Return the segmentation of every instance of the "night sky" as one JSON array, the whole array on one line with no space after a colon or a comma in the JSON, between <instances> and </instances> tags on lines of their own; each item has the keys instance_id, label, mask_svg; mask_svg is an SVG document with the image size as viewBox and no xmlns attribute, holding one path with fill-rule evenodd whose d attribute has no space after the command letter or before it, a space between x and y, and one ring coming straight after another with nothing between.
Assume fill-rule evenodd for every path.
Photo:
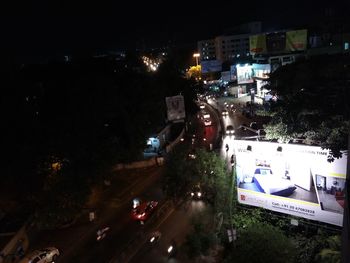
<instances>
[{"instance_id":1,"label":"night sky","mask_svg":"<svg viewBox=\"0 0 350 263\"><path fill-rule=\"evenodd\" d=\"M13 54L17 56L62 53L78 49L95 49L99 50L110 49L141 48L158 47L169 43L188 44L220 34L227 28L243 23L256 20L263 22L264 29L269 30L285 28L290 26L306 24L309 20L318 19L322 14L325 7L332 6L344 13L349 6L346 1L338 0L326 4L319 1L247 1L227 1L217 0L212 2L168 1L157 2L143 1L130 1L126 2L118 1L46 1L41 0L34 3L27 1L12 3L1 9L1 23L2 39L1 44L8 54Z\"/></svg>"}]
</instances>

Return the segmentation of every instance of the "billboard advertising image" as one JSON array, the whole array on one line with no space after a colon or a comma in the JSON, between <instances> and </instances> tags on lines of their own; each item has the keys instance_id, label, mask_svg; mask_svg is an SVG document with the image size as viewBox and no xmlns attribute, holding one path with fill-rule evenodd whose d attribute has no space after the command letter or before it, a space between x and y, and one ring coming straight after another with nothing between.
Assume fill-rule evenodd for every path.
<instances>
[{"instance_id":1,"label":"billboard advertising image","mask_svg":"<svg viewBox=\"0 0 350 263\"><path fill-rule=\"evenodd\" d=\"M347 155L344 153L342 158L338 159L331 163L327 161L329 150L324 150L320 147L312 146L289 144L282 144L267 142L236 140L234 146L236 157L236 181L238 198L238 202L296 216L331 224L339 226L342 226L345 197L345 187Z\"/></svg>"},{"instance_id":2,"label":"billboard advertising image","mask_svg":"<svg viewBox=\"0 0 350 263\"><path fill-rule=\"evenodd\" d=\"M269 64L254 64L256 63L252 64L253 71L254 75L254 77L262 79L268 79L271 71L271 65Z\"/></svg>"},{"instance_id":3,"label":"billboard advertising image","mask_svg":"<svg viewBox=\"0 0 350 263\"><path fill-rule=\"evenodd\" d=\"M266 43L267 51L270 53L278 52L282 52L286 50L286 33L284 32L277 32L275 33L270 33L266 35Z\"/></svg>"},{"instance_id":4,"label":"billboard advertising image","mask_svg":"<svg viewBox=\"0 0 350 263\"><path fill-rule=\"evenodd\" d=\"M236 65L231 65L230 68L230 73L231 79L229 80L233 81L236 81L237 79L237 74Z\"/></svg>"},{"instance_id":5,"label":"billboard advertising image","mask_svg":"<svg viewBox=\"0 0 350 263\"><path fill-rule=\"evenodd\" d=\"M262 35L256 35L250 36L249 41L250 53L253 55L258 54L262 54L266 53L266 35L264 34L260 34Z\"/></svg>"},{"instance_id":6,"label":"billboard advertising image","mask_svg":"<svg viewBox=\"0 0 350 263\"><path fill-rule=\"evenodd\" d=\"M307 45L307 30L305 29L301 30L289 31L286 33L286 49L289 51L302 51L306 49Z\"/></svg>"},{"instance_id":7,"label":"billboard advertising image","mask_svg":"<svg viewBox=\"0 0 350 263\"><path fill-rule=\"evenodd\" d=\"M184 97L180 95L176 96L170 97L166 97L167 112L167 116L169 121L182 120L185 118L185 114Z\"/></svg>"},{"instance_id":8,"label":"billboard advertising image","mask_svg":"<svg viewBox=\"0 0 350 263\"><path fill-rule=\"evenodd\" d=\"M246 64L244 65L238 65L236 66L237 76L237 83L240 84L252 83L254 82L253 75L253 70L252 65Z\"/></svg>"},{"instance_id":9,"label":"billboard advertising image","mask_svg":"<svg viewBox=\"0 0 350 263\"><path fill-rule=\"evenodd\" d=\"M222 63L220 61L216 60L203 60L205 61L201 61L201 67L202 73L219 72L222 70Z\"/></svg>"}]
</instances>

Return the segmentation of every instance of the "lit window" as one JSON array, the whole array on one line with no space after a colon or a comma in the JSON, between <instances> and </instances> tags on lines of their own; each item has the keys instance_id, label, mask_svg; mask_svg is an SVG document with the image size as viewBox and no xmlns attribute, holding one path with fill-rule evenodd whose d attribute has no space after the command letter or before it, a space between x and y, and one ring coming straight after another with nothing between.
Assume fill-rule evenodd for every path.
<instances>
[{"instance_id":1,"label":"lit window","mask_svg":"<svg viewBox=\"0 0 350 263\"><path fill-rule=\"evenodd\" d=\"M344 44L344 50L349 50L349 44L350 43L346 42Z\"/></svg>"}]
</instances>

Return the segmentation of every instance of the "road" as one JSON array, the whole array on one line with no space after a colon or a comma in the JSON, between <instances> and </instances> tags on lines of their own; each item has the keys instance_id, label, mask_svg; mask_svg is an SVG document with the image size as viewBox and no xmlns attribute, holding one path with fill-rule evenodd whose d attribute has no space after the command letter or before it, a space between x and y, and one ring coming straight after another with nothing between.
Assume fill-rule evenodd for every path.
<instances>
[{"instance_id":1,"label":"road","mask_svg":"<svg viewBox=\"0 0 350 263\"><path fill-rule=\"evenodd\" d=\"M204 202L200 200L196 201L192 200L193 201L187 201L175 208L174 212L163 222L154 228L162 233L161 237L158 242L153 245L148 241L137 253L130 262L134 263L141 262L157 263L166 262L186 262L183 254L178 253L174 258L169 259L167 251L168 247L175 241L176 246L179 247L185 242L186 236L191 230L191 218L196 215L203 211L206 206Z\"/></svg>"},{"instance_id":2,"label":"road","mask_svg":"<svg viewBox=\"0 0 350 263\"><path fill-rule=\"evenodd\" d=\"M104 193L105 195L97 205L93 208L97 209L97 219L90 223L87 215L72 226L64 229L42 231L31 238L29 251L39 248L54 246L60 249L61 254L57 262L107 262L118 253L122 253L125 245L142 231L142 226L131 219L130 212L131 211L132 199L136 196L142 199L155 199L161 202L164 198L161 189L160 175L162 174L162 168L157 167L152 169L135 171L134 174L126 174L130 178L122 178L113 182L109 189ZM110 230L106 238L97 243L96 238L96 231L106 226L110 226Z\"/></svg>"},{"instance_id":3,"label":"road","mask_svg":"<svg viewBox=\"0 0 350 263\"><path fill-rule=\"evenodd\" d=\"M172 209L168 209L166 213L158 217L154 222L141 225L131 219L130 212L133 197L139 197L145 200L158 200L161 204L165 197L162 192L161 180L162 168L157 168L145 171L138 171L134 174L115 181L106 192L102 202L96 205L97 213L97 219L93 222L89 222L87 216L71 227L58 230L44 231L31 240L30 250L50 246L59 247L61 254L58 262L129 262L182 262L186 262L180 257L168 261L166 248L174 239L179 247L184 243L186 235L191 231L191 217L204 209L205 205L202 201L188 201L183 204ZM223 158L226 158L228 167L233 146L226 153L225 144L232 145L233 136L221 136L221 123L225 125L232 124L236 129L244 120L239 112L232 112L222 122L217 114L221 112L223 106L222 102L217 103L209 101L211 107L207 105L206 109L211 115L213 126L205 126L199 122L199 128L196 132L194 147L199 147L218 150ZM157 245L151 249L147 241L150 233L158 228L163 234ZM110 229L106 238L98 242L96 240L96 231L108 225Z\"/></svg>"}]
</instances>

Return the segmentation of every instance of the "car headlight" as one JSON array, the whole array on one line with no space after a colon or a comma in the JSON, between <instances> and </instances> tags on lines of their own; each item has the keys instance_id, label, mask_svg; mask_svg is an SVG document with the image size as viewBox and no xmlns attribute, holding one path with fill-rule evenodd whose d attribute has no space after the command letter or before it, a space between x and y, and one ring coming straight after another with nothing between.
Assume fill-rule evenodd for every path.
<instances>
[{"instance_id":1,"label":"car headlight","mask_svg":"<svg viewBox=\"0 0 350 263\"><path fill-rule=\"evenodd\" d=\"M194 194L195 193L191 192L191 196L194 196Z\"/></svg>"},{"instance_id":2,"label":"car headlight","mask_svg":"<svg viewBox=\"0 0 350 263\"><path fill-rule=\"evenodd\" d=\"M197 195L199 197L201 197L202 193L201 195L201 192L198 192Z\"/></svg>"}]
</instances>

